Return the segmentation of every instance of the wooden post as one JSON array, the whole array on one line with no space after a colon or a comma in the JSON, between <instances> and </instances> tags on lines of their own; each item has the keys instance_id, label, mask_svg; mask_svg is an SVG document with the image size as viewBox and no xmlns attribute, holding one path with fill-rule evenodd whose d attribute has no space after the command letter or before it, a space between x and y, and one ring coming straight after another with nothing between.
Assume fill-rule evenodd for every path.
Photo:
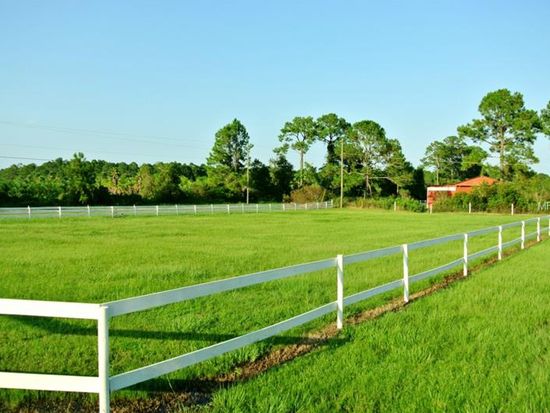
<instances>
[{"instance_id":1,"label":"wooden post","mask_svg":"<svg viewBox=\"0 0 550 413\"><path fill-rule=\"evenodd\" d=\"M133 206L134 216L138 215L137 214L137 208L135 204Z\"/></svg>"},{"instance_id":2,"label":"wooden post","mask_svg":"<svg viewBox=\"0 0 550 413\"><path fill-rule=\"evenodd\" d=\"M468 213L471 214L472 212L472 206L471 202L469 202L468 207Z\"/></svg>"},{"instance_id":3,"label":"wooden post","mask_svg":"<svg viewBox=\"0 0 550 413\"><path fill-rule=\"evenodd\" d=\"M60 205L58 208L58 215L60 219L62 216L62 208Z\"/></svg>"},{"instance_id":4,"label":"wooden post","mask_svg":"<svg viewBox=\"0 0 550 413\"><path fill-rule=\"evenodd\" d=\"M159 207L160 206L156 205L156 216L159 216Z\"/></svg>"},{"instance_id":5,"label":"wooden post","mask_svg":"<svg viewBox=\"0 0 550 413\"><path fill-rule=\"evenodd\" d=\"M230 214L230 206L231 205L227 204L227 213Z\"/></svg>"},{"instance_id":6,"label":"wooden post","mask_svg":"<svg viewBox=\"0 0 550 413\"><path fill-rule=\"evenodd\" d=\"M511 207L511 214L513 217L514 213L514 205L512 202Z\"/></svg>"},{"instance_id":7,"label":"wooden post","mask_svg":"<svg viewBox=\"0 0 550 413\"><path fill-rule=\"evenodd\" d=\"M114 206L111 206L111 217L114 218Z\"/></svg>"},{"instance_id":8,"label":"wooden post","mask_svg":"<svg viewBox=\"0 0 550 413\"><path fill-rule=\"evenodd\" d=\"M28 218L31 219L31 208L32 207L28 206Z\"/></svg>"},{"instance_id":9,"label":"wooden post","mask_svg":"<svg viewBox=\"0 0 550 413\"><path fill-rule=\"evenodd\" d=\"M404 297L404 302L407 303L409 302L409 268L408 257L409 259L408 250L408 244L404 244L402 245L403 257L403 275Z\"/></svg>"},{"instance_id":10,"label":"wooden post","mask_svg":"<svg viewBox=\"0 0 550 413\"><path fill-rule=\"evenodd\" d=\"M91 217L91 210L90 205L87 205L87 213L88 217Z\"/></svg>"},{"instance_id":11,"label":"wooden post","mask_svg":"<svg viewBox=\"0 0 550 413\"><path fill-rule=\"evenodd\" d=\"M344 312L344 270L343 255L337 255L336 259L337 265L337 329L341 330L343 328Z\"/></svg>"},{"instance_id":12,"label":"wooden post","mask_svg":"<svg viewBox=\"0 0 550 413\"><path fill-rule=\"evenodd\" d=\"M197 205L194 205L194 213L196 216L197 212Z\"/></svg>"},{"instance_id":13,"label":"wooden post","mask_svg":"<svg viewBox=\"0 0 550 413\"><path fill-rule=\"evenodd\" d=\"M178 217L179 213L179 209L178 204L175 204L176 214Z\"/></svg>"},{"instance_id":14,"label":"wooden post","mask_svg":"<svg viewBox=\"0 0 550 413\"><path fill-rule=\"evenodd\" d=\"M541 240L541 217L537 218L537 242L540 242Z\"/></svg>"}]
</instances>

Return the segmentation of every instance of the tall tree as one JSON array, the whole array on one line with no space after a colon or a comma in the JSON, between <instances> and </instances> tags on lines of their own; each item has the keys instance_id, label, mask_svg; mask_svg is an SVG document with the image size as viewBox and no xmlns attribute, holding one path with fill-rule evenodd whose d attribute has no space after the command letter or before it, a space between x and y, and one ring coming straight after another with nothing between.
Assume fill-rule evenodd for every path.
<instances>
[{"instance_id":1,"label":"tall tree","mask_svg":"<svg viewBox=\"0 0 550 413\"><path fill-rule=\"evenodd\" d=\"M406 160L400 142L396 139L388 139L388 147L385 153L385 178L396 186L396 192L398 196L401 189L411 184L412 183L414 167Z\"/></svg>"},{"instance_id":2,"label":"tall tree","mask_svg":"<svg viewBox=\"0 0 550 413\"><path fill-rule=\"evenodd\" d=\"M424 158L421 161L423 166L434 171L436 179L436 184L455 182L462 179L471 177L480 173L487 154L482 148L475 146L468 146L464 138L455 136L448 136L442 140L432 142L426 149Z\"/></svg>"},{"instance_id":3,"label":"tall tree","mask_svg":"<svg viewBox=\"0 0 550 413\"><path fill-rule=\"evenodd\" d=\"M351 125L343 118L339 117L335 113L331 113L320 116L316 121L317 129L317 135L320 140L326 143L327 147L327 164L338 164L338 157L336 154L336 143L343 138Z\"/></svg>"},{"instance_id":4,"label":"tall tree","mask_svg":"<svg viewBox=\"0 0 550 413\"><path fill-rule=\"evenodd\" d=\"M516 164L527 165L538 161L533 152L533 144L536 139L536 135L540 130L540 124L538 115L536 111L526 109L522 94L518 92L512 93L505 88L489 93L483 98L478 108L482 117L458 128L459 136L469 138L476 142L482 142L487 144L490 152L498 154L501 178L509 178L512 167Z\"/></svg>"},{"instance_id":5,"label":"tall tree","mask_svg":"<svg viewBox=\"0 0 550 413\"><path fill-rule=\"evenodd\" d=\"M540 119L541 123L542 131L549 139L550 137L550 100L546 106L547 107L541 110Z\"/></svg>"},{"instance_id":6,"label":"tall tree","mask_svg":"<svg viewBox=\"0 0 550 413\"><path fill-rule=\"evenodd\" d=\"M292 165L281 152L276 153L276 158L270 161L269 171L273 189L273 196L278 200L282 200L284 195L288 195L291 190L291 186L294 174L294 170Z\"/></svg>"},{"instance_id":7,"label":"tall tree","mask_svg":"<svg viewBox=\"0 0 550 413\"><path fill-rule=\"evenodd\" d=\"M364 178L365 188L371 197L373 193L372 184L377 172L384 170L387 153L390 149L389 143L384 129L376 122L369 120L364 120L353 124L349 132L350 143L348 152L348 156L355 164Z\"/></svg>"},{"instance_id":8,"label":"tall tree","mask_svg":"<svg viewBox=\"0 0 550 413\"><path fill-rule=\"evenodd\" d=\"M220 168L237 173L241 172L244 168L247 157L251 147L249 135L245 127L238 119L234 119L232 122L226 125L216 132L215 137L215 141L207 161L208 165L215 168Z\"/></svg>"},{"instance_id":9,"label":"tall tree","mask_svg":"<svg viewBox=\"0 0 550 413\"><path fill-rule=\"evenodd\" d=\"M295 117L291 122L286 122L281 131L279 137L280 142L283 143L282 148L288 148L288 146L299 153L300 159L300 187L303 186L304 160L305 154L316 139L317 133L316 123L310 115L306 117Z\"/></svg>"}]
</instances>

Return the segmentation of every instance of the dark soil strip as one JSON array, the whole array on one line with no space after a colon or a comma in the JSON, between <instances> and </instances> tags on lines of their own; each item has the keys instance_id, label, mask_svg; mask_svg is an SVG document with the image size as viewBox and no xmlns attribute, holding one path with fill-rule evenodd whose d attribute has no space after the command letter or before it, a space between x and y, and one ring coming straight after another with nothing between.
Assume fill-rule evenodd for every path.
<instances>
[{"instance_id":1,"label":"dark soil strip","mask_svg":"<svg viewBox=\"0 0 550 413\"><path fill-rule=\"evenodd\" d=\"M255 377L273 367L278 366L310 352L336 338L339 332L333 322L322 329L309 333L298 343L275 349L257 360L236 367L230 372L211 378L204 378L188 381L169 382L163 379L155 379L158 383L168 384L170 390L160 391L151 391L147 398L118 398L112 401L110 410L114 413L168 413L181 410L185 407L190 411L201 410L211 401L213 393L218 390ZM97 412L97 402L92 401L89 396L79 394L57 398L53 398L45 395L26 400L15 409L3 409L0 403L0 410L25 413ZM345 319L344 326L355 325L374 319L389 312L398 311L418 299L446 288L454 283L465 279L461 270L447 276L442 280L425 289L410 295L409 303L405 304L402 298L396 298L381 306L354 315ZM498 262L497 256L469 268L469 274L479 271ZM514 250L502 252L504 257L514 254ZM537 243L533 241L526 243L526 247Z\"/></svg>"}]
</instances>

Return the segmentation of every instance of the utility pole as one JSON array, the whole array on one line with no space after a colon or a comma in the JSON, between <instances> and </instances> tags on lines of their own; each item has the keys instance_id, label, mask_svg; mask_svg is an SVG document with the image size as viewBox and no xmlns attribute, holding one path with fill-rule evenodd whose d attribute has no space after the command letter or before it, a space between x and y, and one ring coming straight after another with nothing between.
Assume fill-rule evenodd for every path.
<instances>
[{"instance_id":1,"label":"utility pole","mask_svg":"<svg viewBox=\"0 0 550 413\"><path fill-rule=\"evenodd\" d=\"M249 202L249 196L250 176L250 162L251 158L250 156L251 150L253 146L254 145L250 144L246 147L247 151L247 155L246 162L247 160L246 171L246 203L248 206Z\"/></svg>"},{"instance_id":2,"label":"utility pole","mask_svg":"<svg viewBox=\"0 0 550 413\"><path fill-rule=\"evenodd\" d=\"M344 165L343 161L344 159L344 140L342 136L340 139L341 142L340 149L340 208L343 208L343 193L344 183L343 179Z\"/></svg>"}]
</instances>

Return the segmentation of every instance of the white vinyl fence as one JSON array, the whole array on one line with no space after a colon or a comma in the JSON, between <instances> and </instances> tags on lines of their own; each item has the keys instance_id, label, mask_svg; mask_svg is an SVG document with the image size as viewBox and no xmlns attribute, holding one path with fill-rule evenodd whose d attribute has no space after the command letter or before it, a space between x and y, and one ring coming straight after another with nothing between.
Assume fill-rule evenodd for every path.
<instances>
[{"instance_id":1,"label":"white vinyl fence","mask_svg":"<svg viewBox=\"0 0 550 413\"><path fill-rule=\"evenodd\" d=\"M467 277L469 262L496 253L500 260L505 249L519 243L524 249L526 241L533 238L541 242L543 221L547 229L543 230L550 236L550 215L493 227L350 255L338 255L333 258L245 275L101 304L39 301L11 299L0 299L0 314L9 315L88 319L97 320L98 336L98 376L94 377L8 372L0 372L0 388L99 393L99 412L105 413L110 411L110 393L184 368L268 338L326 315L335 312L337 327L341 330L344 320L344 307L392 290L403 288L404 301L409 302L409 286L414 283L461 266L463 273ZM153 364L112 376L109 373L109 320L117 316L145 310L267 282L300 275L330 268L336 268L336 289L335 300L312 310L255 331L185 354ZM345 266L401 253L403 260L403 277L388 283L344 297L344 274ZM444 265L413 275L409 275L409 255L416 250L457 240L463 241L461 250L456 259ZM480 251L469 252L468 243L470 238L495 232L497 245ZM521 234L519 238L503 243L502 233L504 228L521 227ZM536 223L536 232L526 233L527 223Z\"/></svg>"},{"instance_id":2,"label":"white vinyl fence","mask_svg":"<svg viewBox=\"0 0 550 413\"><path fill-rule=\"evenodd\" d=\"M305 203L306 204L292 203L246 204L219 204L175 205L115 206L68 206L32 207L0 208L0 218L25 218L29 219L40 218L89 217L95 216L112 217L145 215L154 216L166 215L229 214L259 213L272 212L284 212L323 209L333 208L333 200L329 201Z\"/></svg>"}]
</instances>

